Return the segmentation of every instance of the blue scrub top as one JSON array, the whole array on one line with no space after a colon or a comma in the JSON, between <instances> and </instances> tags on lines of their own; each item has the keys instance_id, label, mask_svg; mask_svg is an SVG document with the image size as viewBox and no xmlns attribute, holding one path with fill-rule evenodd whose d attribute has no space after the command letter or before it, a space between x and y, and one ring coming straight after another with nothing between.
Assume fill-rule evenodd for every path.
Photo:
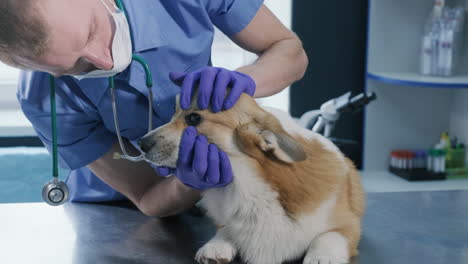
<instances>
[{"instance_id":1,"label":"blue scrub top","mask_svg":"<svg viewBox=\"0 0 468 264\"><path fill-rule=\"evenodd\" d=\"M175 96L181 89L172 83L168 76L171 71L182 71L189 72L211 63L211 49L215 26L229 36L239 32L250 23L264 0L123 0L132 33L133 51L144 58L152 71L154 86L154 127L168 123L174 112ZM59 163L61 167L71 170L66 180L70 190L70 200L77 202L97 202L126 199L123 195L114 190L94 175L86 166L105 154L117 140L116 138L107 78L77 80L69 76L56 79ZM128 68L116 77L116 95L121 135L131 141L135 141L147 133L148 105L144 71L139 63L133 62ZM23 111L32 124L36 132L49 151L51 150L51 127L48 74L32 71L22 71L17 96Z\"/></svg>"}]
</instances>

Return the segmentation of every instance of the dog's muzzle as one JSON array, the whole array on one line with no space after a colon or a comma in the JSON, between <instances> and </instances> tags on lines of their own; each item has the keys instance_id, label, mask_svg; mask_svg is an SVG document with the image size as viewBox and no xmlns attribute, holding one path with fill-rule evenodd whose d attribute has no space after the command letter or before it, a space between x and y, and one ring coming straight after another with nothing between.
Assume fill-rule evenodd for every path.
<instances>
[{"instance_id":1,"label":"dog's muzzle","mask_svg":"<svg viewBox=\"0 0 468 264\"><path fill-rule=\"evenodd\" d=\"M175 167L176 165L178 154L178 146L177 142L170 140L159 131L156 130L142 137L137 143L144 155L146 161L148 161L156 165L161 166Z\"/></svg>"}]
</instances>

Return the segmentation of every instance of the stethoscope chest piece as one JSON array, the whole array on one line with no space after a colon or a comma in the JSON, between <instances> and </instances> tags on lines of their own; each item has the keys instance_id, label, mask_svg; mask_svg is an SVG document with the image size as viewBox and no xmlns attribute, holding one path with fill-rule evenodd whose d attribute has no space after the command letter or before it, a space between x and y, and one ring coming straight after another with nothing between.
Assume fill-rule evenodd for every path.
<instances>
[{"instance_id":1,"label":"stethoscope chest piece","mask_svg":"<svg viewBox=\"0 0 468 264\"><path fill-rule=\"evenodd\" d=\"M67 201L68 200L69 192L67 185L63 182L59 181L56 177L45 184L42 191L42 196L44 201L48 204L53 206L57 206L61 205Z\"/></svg>"}]
</instances>

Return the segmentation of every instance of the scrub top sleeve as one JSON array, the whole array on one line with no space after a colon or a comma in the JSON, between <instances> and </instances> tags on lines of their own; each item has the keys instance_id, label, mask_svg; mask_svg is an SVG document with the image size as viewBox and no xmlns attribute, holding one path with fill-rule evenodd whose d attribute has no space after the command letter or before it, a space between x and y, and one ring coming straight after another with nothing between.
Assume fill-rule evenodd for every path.
<instances>
[{"instance_id":1,"label":"scrub top sleeve","mask_svg":"<svg viewBox=\"0 0 468 264\"><path fill-rule=\"evenodd\" d=\"M107 130L97 115L93 115L89 110L85 103L72 94L64 82L56 79L57 130L58 142L59 163L61 167L72 170L85 166L93 162L109 151L116 138L114 134ZM21 74L18 94L18 98L21 107L25 115L32 124L34 129L50 153L52 153L52 139L51 118L49 92L49 81L48 74L29 72Z\"/></svg>"},{"instance_id":2,"label":"scrub top sleeve","mask_svg":"<svg viewBox=\"0 0 468 264\"><path fill-rule=\"evenodd\" d=\"M220 29L225 35L230 36L234 35L242 31L252 20L257 13L264 1L262 0L203 0L206 2L207 10L212 21L214 25Z\"/></svg>"}]
</instances>

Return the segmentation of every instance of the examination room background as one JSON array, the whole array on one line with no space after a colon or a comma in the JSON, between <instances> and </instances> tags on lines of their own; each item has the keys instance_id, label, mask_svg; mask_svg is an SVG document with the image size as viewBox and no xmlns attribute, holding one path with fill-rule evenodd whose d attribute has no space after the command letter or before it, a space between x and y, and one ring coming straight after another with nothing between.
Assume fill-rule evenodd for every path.
<instances>
[{"instance_id":1,"label":"examination room background","mask_svg":"<svg viewBox=\"0 0 468 264\"><path fill-rule=\"evenodd\" d=\"M42 202L41 191L44 182L51 178L52 160L40 141L35 135L34 131L29 122L22 113L16 98L16 90L18 70L6 66L0 63L0 172L0 203L9 203ZM255 55L242 50L219 31L217 30L215 36L213 48L213 61L214 65L231 69L235 69L256 59ZM287 28L292 28L293 0L265 0L265 3ZM261 104L274 106L288 112L289 106L289 95L290 89L286 89L281 93L272 97L258 100ZM69 171L60 170L60 178L64 179Z\"/></svg>"},{"instance_id":2,"label":"examination room background","mask_svg":"<svg viewBox=\"0 0 468 264\"><path fill-rule=\"evenodd\" d=\"M301 39L310 61L304 78L274 96L257 99L258 104L280 108L298 119L306 112L319 109L323 104L348 92L354 94L375 93L377 98L366 106L364 111L342 114L330 136L340 142L337 146L358 166L361 182L366 194L359 253L350 263L373 264L439 263L468 264L468 156L466 150L468 133L468 0L264 0L266 4L285 26L295 32ZM19 108L16 96L18 71L0 63L0 208L0 263L71 263L137 263L194 263L195 252L217 232L214 223L199 210L191 210L179 216L162 219L147 216L129 203L67 203L63 206L53 207L44 203L41 194L44 183L52 179L52 158ZM461 68L452 76L433 76L421 74L422 58L428 53L424 47L425 38L431 35L430 69L447 67L454 53L440 57L441 43L435 22L452 22L457 21L433 19L442 2L464 13L464 29L457 32L465 37L459 55ZM257 56L240 48L216 29L212 51L213 65L232 70L255 61ZM318 236L313 248L318 257L328 257L328 239L339 246L343 241L336 232L324 232L334 236ZM357 185L350 179L351 188L344 188L354 213L360 213L354 200L361 200L361 191L355 192ZM325 198L312 219L336 200ZM458 166L445 166L456 159L446 153L457 153ZM60 168L59 179L64 181L69 171ZM283 232L275 232L279 235L271 241L294 241L280 237ZM445 28L448 32L460 29L459 25ZM338 217L347 206L337 206ZM261 224L273 218L257 217ZM41 261L41 257L55 259L59 261ZM314 157L326 157L319 150ZM305 194L299 190L293 198ZM305 258L313 261L314 253ZM287 195L297 190L288 188ZM269 210L256 210L261 214ZM155 82L154 92L159 91ZM317 251L324 248L324 255Z\"/></svg>"},{"instance_id":3,"label":"examination room background","mask_svg":"<svg viewBox=\"0 0 468 264\"><path fill-rule=\"evenodd\" d=\"M363 92L365 87L365 61L367 22L368 1L347 1L332 0L328 1L293 1L293 28L302 40L309 57L309 65L304 78L300 81L292 85L290 100L290 109L293 116L300 117L303 113L312 109L318 109L325 101L351 91L355 94ZM352 114L346 114L339 120L332 136L338 138L352 140L356 142L355 144L340 145L340 147L356 164L360 169L362 164L363 136L363 112Z\"/></svg>"},{"instance_id":4,"label":"examination room background","mask_svg":"<svg viewBox=\"0 0 468 264\"><path fill-rule=\"evenodd\" d=\"M265 4L275 13L285 26L294 30L302 40L310 59L310 63L304 79L281 93L270 98L260 99L259 102L265 105L274 106L286 111L290 110L295 117L299 117L303 112L319 108L325 101L349 91L356 93L363 91L364 85L365 40L367 12L367 1L342 2L337 0L321 1L265 0ZM0 169L1 173L0 184L5 191L0 192L0 202L41 202L40 191L45 180L51 177L51 165L50 158L28 121L22 114L16 100L16 87L18 71L0 64L0 85L4 92L0 98ZM334 132L334 137L354 140L357 144L340 146L345 153L360 167L362 160L362 112L352 115L350 114L340 120ZM232 69L255 60L256 56L239 48L217 30L215 37L213 52L213 61L215 65ZM60 177L66 177L67 171L61 170Z\"/></svg>"},{"instance_id":5,"label":"examination room background","mask_svg":"<svg viewBox=\"0 0 468 264\"><path fill-rule=\"evenodd\" d=\"M367 83L366 76L369 67L366 63L369 49L368 24L370 8L368 1L339 1L265 0L266 4L284 24L298 34L302 41L309 58L309 65L304 78L279 94L268 98L257 100L262 104L276 107L290 112L295 117L300 117L304 112L319 108L324 102L350 91L356 94L365 91ZM363 172L364 183L371 178L374 183L374 190L387 190L378 175L383 175L387 178L393 180L392 176L387 171L386 163L389 152L381 148L392 146L387 142L381 143L377 139L370 144L363 144L371 137L393 137L384 130L395 124L389 124L376 130L365 130L370 111L373 117L383 119L391 112L381 111L380 104L398 97L398 101L389 101L401 108L415 109L428 106L428 110L432 111L430 105L434 101L445 111L436 114L440 117L447 116L440 126L456 132L461 141L468 142L468 110L467 106L468 92L464 89L453 90L410 87L384 87L380 85L377 91L378 100L369 105L367 112L361 112L343 115L332 134L335 138L352 140L355 144L348 144L339 146L356 164ZM0 64L0 157L0 186L5 191L0 191L0 202L24 202L41 201L40 190L45 180L51 177L51 160L31 126L19 109L15 94L18 71ZM213 61L215 65L233 69L257 59L255 55L241 50L217 30L215 37L213 51ZM423 98L434 98L435 100L419 100L420 95L427 95ZM60 174L62 178L66 177L67 172L63 170ZM443 131L428 131L433 134L438 134ZM426 3L428 11L432 3ZM438 139L435 135L433 139L434 144ZM364 151L371 147L375 148L370 151ZM423 16L427 16L427 12L423 10ZM366 167L365 156L369 161ZM405 134L397 136L404 139ZM418 135L409 135L412 139ZM399 184L395 189L402 189ZM417 4L425 1L419 0Z\"/></svg>"}]
</instances>

